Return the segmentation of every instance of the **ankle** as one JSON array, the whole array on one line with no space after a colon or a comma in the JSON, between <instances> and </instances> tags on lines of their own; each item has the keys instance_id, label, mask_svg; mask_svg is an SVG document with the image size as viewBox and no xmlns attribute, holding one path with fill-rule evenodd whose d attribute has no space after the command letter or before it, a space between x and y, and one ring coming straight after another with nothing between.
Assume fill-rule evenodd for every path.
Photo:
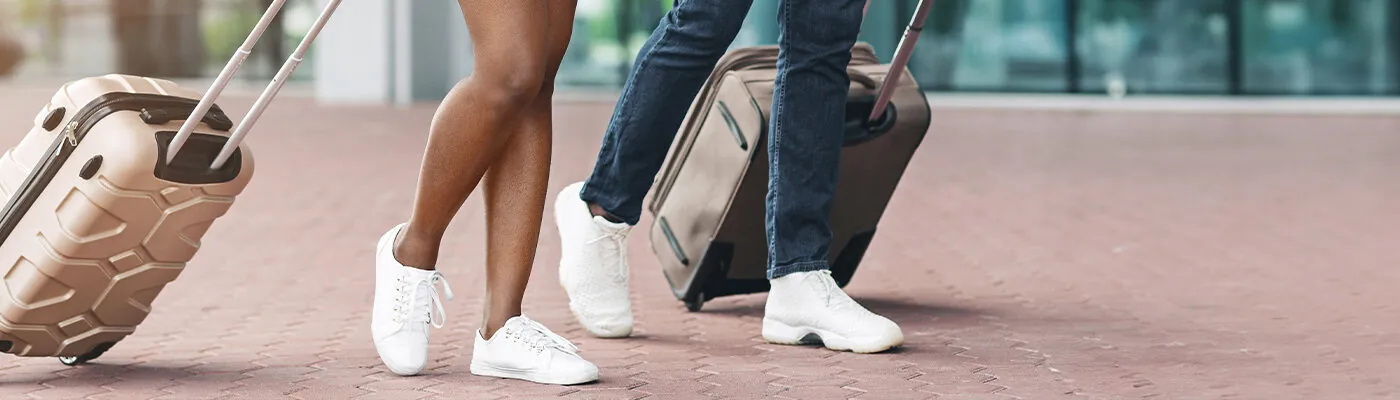
<instances>
[{"instance_id":1,"label":"ankle","mask_svg":"<svg viewBox=\"0 0 1400 400\"><path fill-rule=\"evenodd\" d=\"M426 240L412 233L407 225L398 235L393 246L392 255L399 263L407 267L425 270L434 270L437 259L437 252L439 247L437 241Z\"/></svg>"},{"instance_id":2,"label":"ankle","mask_svg":"<svg viewBox=\"0 0 1400 400\"><path fill-rule=\"evenodd\" d=\"M487 340L491 340L498 331L504 327L505 320L497 321L488 320L482 323L480 330L481 330L482 339Z\"/></svg>"},{"instance_id":3,"label":"ankle","mask_svg":"<svg viewBox=\"0 0 1400 400\"><path fill-rule=\"evenodd\" d=\"M601 217L613 223L624 223L623 219L610 213L599 205L592 203L588 203L588 207L592 215L596 217Z\"/></svg>"}]
</instances>

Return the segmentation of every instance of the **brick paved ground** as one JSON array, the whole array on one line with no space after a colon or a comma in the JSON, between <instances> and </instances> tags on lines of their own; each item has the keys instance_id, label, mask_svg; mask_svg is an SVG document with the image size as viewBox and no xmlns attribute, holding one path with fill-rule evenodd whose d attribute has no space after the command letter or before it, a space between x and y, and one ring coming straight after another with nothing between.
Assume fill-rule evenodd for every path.
<instances>
[{"instance_id":1,"label":"brick paved ground","mask_svg":"<svg viewBox=\"0 0 1400 400\"><path fill-rule=\"evenodd\" d=\"M869 307L903 324L908 346L890 354L860 355L764 344L758 336L763 295L715 300L702 313L688 313L670 295L641 234L632 239L637 336L626 340L590 339L569 316L556 280L557 237L546 227L525 311L580 344L583 354L604 367L601 383L576 387L546 386L471 376L466 369L481 302L482 206L473 199L453 227L442 266L460 296L448 303L449 328L435 332L431 370L416 378L394 377L378 364L368 336L372 244L382 230L406 217L430 108L320 107L305 99L286 99L270 112L253 140L259 163L257 178L232 212L209 232L205 249L156 303L157 310L135 334L92 365L69 369L53 359L0 358L0 398L384 398L753 398L967 399L1148 398L1349 399L1400 398L1400 310L1395 305L1400 251L1389 250L1400 231L1400 118L1181 116L1139 113L937 111L938 127L925 142L862 269L848 290ZM589 166L611 103L562 105L552 188L582 177ZM18 139L47 91L0 88L0 124L6 147ZM228 104L241 116L247 101Z\"/></svg>"}]
</instances>

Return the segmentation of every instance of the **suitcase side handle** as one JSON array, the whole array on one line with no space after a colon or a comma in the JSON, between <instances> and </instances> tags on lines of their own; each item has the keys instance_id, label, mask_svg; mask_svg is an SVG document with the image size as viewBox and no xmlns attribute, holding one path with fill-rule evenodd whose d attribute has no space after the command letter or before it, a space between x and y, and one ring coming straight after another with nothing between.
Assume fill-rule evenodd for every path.
<instances>
[{"instance_id":1,"label":"suitcase side handle","mask_svg":"<svg viewBox=\"0 0 1400 400\"><path fill-rule=\"evenodd\" d=\"M847 75L851 81L860 84L868 89L876 89L880 87L880 84L875 81L872 77L856 69L848 67L847 70Z\"/></svg>"},{"instance_id":2,"label":"suitcase side handle","mask_svg":"<svg viewBox=\"0 0 1400 400\"><path fill-rule=\"evenodd\" d=\"M210 165L210 169L219 169L241 144L249 129L254 125L271 101L278 93L288 78L302 62L309 47L324 27L339 5L342 0L330 0L297 48L279 70L241 122L237 125L218 155ZM189 139L198 124L227 86L232 77L241 66L268 27L280 12L287 0L274 0L245 40L232 57L199 102L195 109L181 127L167 149L167 163L171 162Z\"/></svg>"},{"instance_id":3,"label":"suitcase side handle","mask_svg":"<svg viewBox=\"0 0 1400 400\"><path fill-rule=\"evenodd\" d=\"M875 116L866 117L867 107L872 111L878 99L878 95L863 95L854 97L849 97L846 104L847 118L844 124L845 138L842 146L851 146L872 140L889 131L898 119L897 107L887 103L885 109ZM871 90L879 89L883 87L867 74L857 69L848 67L847 73L851 81Z\"/></svg>"},{"instance_id":4,"label":"suitcase side handle","mask_svg":"<svg viewBox=\"0 0 1400 400\"><path fill-rule=\"evenodd\" d=\"M896 87L903 74L918 40L934 0L920 0L917 8L899 43L888 72L878 94L868 119L875 122L883 116Z\"/></svg>"}]
</instances>

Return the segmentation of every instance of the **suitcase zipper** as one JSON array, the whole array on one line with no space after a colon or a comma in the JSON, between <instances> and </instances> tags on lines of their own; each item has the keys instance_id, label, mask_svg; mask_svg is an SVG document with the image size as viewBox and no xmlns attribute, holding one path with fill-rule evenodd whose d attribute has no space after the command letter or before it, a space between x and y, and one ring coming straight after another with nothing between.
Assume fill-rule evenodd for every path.
<instances>
[{"instance_id":1,"label":"suitcase zipper","mask_svg":"<svg viewBox=\"0 0 1400 400\"><path fill-rule=\"evenodd\" d=\"M27 212L65 163L77 146L97 123L108 116L123 111L161 110L173 113L181 113L187 118L197 104L196 100L170 96L138 93L116 92L101 96L91 101L75 114L63 131L55 137L45 158L34 168L7 202L0 217L0 244L4 243ZM205 122L222 127L232 124L216 105L205 118Z\"/></svg>"},{"instance_id":2,"label":"suitcase zipper","mask_svg":"<svg viewBox=\"0 0 1400 400\"><path fill-rule=\"evenodd\" d=\"M75 132L77 128L78 124L76 119L68 124L64 131L64 135L67 139L68 142L71 147L76 147L77 143L77 138Z\"/></svg>"}]
</instances>

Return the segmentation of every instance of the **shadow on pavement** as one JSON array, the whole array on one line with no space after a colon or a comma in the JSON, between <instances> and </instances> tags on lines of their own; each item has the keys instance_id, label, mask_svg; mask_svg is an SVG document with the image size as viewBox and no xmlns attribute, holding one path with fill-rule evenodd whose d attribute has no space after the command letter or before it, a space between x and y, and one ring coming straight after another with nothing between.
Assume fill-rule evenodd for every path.
<instances>
[{"instance_id":1,"label":"shadow on pavement","mask_svg":"<svg viewBox=\"0 0 1400 400\"><path fill-rule=\"evenodd\" d=\"M852 297L859 303L871 311L897 321L908 318L925 318L929 317L948 318L959 318L995 316L994 310L932 303L922 303L906 299L875 297ZM762 318L765 296L741 296L743 297L717 299L707 303L700 313L741 317Z\"/></svg>"},{"instance_id":2,"label":"shadow on pavement","mask_svg":"<svg viewBox=\"0 0 1400 400\"><path fill-rule=\"evenodd\" d=\"M878 298L858 298L857 301L871 311L880 314L897 321L904 318L940 317L951 318L990 316L997 314L993 310L968 307L936 304L924 304L904 299Z\"/></svg>"},{"instance_id":3,"label":"shadow on pavement","mask_svg":"<svg viewBox=\"0 0 1400 400\"><path fill-rule=\"evenodd\" d=\"M125 381L171 381L198 375L190 369L191 365L125 364L102 364L99 360L89 364L72 367L61 365L55 360L53 369L18 374L4 373L0 375L0 386L19 384L37 384L58 379L94 382L101 382L114 379Z\"/></svg>"}]
</instances>

